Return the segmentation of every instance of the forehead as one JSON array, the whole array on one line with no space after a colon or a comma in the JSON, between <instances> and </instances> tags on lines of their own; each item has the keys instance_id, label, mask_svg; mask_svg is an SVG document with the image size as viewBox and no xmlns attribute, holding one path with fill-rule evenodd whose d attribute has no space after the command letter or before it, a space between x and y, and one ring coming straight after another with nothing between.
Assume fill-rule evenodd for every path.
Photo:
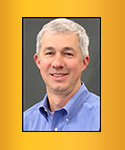
<instances>
[{"instance_id":1,"label":"forehead","mask_svg":"<svg viewBox=\"0 0 125 150\"><path fill-rule=\"evenodd\" d=\"M79 39L77 34L71 33L65 33L67 34L61 33L52 34L48 33L44 33L41 43L41 48L39 48L43 51L46 47L51 47L56 50L63 50L65 46L66 47L73 47L71 48L77 51L79 51L80 47L79 46Z\"/></svg>"},{"instance_id":2,"label":"forehead","mask_svg":"<svg viewBox=\"0 0 125 150\"><path fill-rule=\"evenodd\" d=\"M42 43L48 43L53 42L57 43L57 40L59 42L63 41L63 42L67 43L71 42L69 43L74 43L79 42L79 39L77 34L73 33L60 33L52 34L45 32L43 35L42 39Z\"/></svg>"},{"instance_id":3,"label":"forehead","mask_svg":"<svg viewBox=\"0 0 125 150\"><path fill-rule=\"evenodd\" d=\"M81 52L80 46L79 43L79 38L77 34L71 33L58 33L56 34L44 33L41 44L41 52L45 52L47 50L51 50L66 51L72 51L78 54L82 55Z\"/></svg>"}]
</instances>

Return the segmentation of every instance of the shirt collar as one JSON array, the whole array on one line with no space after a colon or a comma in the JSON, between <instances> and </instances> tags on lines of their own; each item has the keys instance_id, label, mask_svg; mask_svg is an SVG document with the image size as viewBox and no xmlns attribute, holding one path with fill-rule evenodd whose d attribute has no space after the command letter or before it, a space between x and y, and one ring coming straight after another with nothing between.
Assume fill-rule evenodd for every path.
<instances>
[{"instance_id":1,"label":"shirt collar","mask_svg":"<svg viewBox=\"0 0 125 150\"><path fill-rule=\"evenodd\" d=\"M88 96L89 94L89 92L83 82L82 83L82 84L78 91L74 94L74 95L68 102L64 107L64 109L66 109L68 113L67 118L70 120L73 116L78 110L79 108L84 102Z\"/></svg>"},{"instance_id":2,"label":"shirt collar","mask_svg":"<svg viewBox=\"0 0 125 150\"><path fill-rule=\"evenodd\" d=\"M67 115L66 117L70 120L79 108L81 105L81 103L82 105L87 97L88 97L89 93L89 92L83 82L82 83L82 84L80 88L79 89L68 102L61 110L66 110L67 114ZM47 93L41 103L41 107L39 109L40 111L47 120L47 117L50 112L50 110L48 106L48 98Z\"/></svg>"},{"instance_id":3,"label":"shirt collar","mask_svg":"<svg viewBox=\"0 0 125 150\"><path fill-rule=\"evenodd\" d=\"M48 120L47 116L48 117L49 110L50 112L48 105L48 98L47 94L46 94L41 102L41 104L39 108L40 113L41 113L45 118L46 119Z\"/></svg>"}]
</instances>

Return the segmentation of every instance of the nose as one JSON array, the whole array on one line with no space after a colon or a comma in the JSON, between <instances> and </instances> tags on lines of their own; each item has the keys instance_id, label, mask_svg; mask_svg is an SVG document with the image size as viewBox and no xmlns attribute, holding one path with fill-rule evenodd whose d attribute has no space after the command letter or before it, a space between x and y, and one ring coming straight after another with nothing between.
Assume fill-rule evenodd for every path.
<instances>
[{"instance_id":1,"label":"nose","mask_svg":"<svg viewBox=\"0 0 125 150\"><path fill-rule=\"evenodd\" d=\"M55 56L53 62L52 61L52 66L53 68L59 70L57 69L62 69L64 66L64 62L63 57L59 54Z\"/></svg>"}]
</instances>

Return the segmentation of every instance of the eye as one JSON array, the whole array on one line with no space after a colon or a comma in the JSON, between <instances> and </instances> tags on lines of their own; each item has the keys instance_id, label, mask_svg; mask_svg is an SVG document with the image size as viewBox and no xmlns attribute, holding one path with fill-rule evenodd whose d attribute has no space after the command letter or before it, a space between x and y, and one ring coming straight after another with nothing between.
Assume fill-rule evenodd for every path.
<instances>
[{"instance_id":1,"label":"eye","mask_svg":"<svg viewBox=\"0 0 125 150\"><path fill-rule=\"evenodd\" d=\"M65 53L65 55L69 56L73 56L73 54L71 53Z\"/></svg>"},{"instance_id":2,"label":"eye","mask_svg":"<svg viewBox=\"0 0 125 150\"><path fill-rule=\"evenodd\" d=\"M46 55L53 55L53 52L48 52L46 53L44 54Z\"/></svg>"}]
</instances>

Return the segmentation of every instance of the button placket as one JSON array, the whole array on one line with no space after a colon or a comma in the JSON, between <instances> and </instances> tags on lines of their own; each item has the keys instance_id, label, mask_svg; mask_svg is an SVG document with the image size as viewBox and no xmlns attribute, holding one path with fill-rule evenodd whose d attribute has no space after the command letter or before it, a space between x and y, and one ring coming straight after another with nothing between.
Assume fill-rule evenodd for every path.
<instances>
[{"instance_id":1,"label":"button placket","mask_svg":"<svg viewBox=\"0 0 125 150\"><path fill-rule=\"evenodd\" d=\"M55 131L58 131L58 128L55 128Z\"/></svg>"},{"instance_id":2,"label":"button placket","mask_svg":"<svg viewBox=\"0 0 125 150\"><path fill-rule=\"evenodd\" d=\"M66 118L66 122L70 121L68 120L70 119Z\"/></svg>"}]
</instances>

